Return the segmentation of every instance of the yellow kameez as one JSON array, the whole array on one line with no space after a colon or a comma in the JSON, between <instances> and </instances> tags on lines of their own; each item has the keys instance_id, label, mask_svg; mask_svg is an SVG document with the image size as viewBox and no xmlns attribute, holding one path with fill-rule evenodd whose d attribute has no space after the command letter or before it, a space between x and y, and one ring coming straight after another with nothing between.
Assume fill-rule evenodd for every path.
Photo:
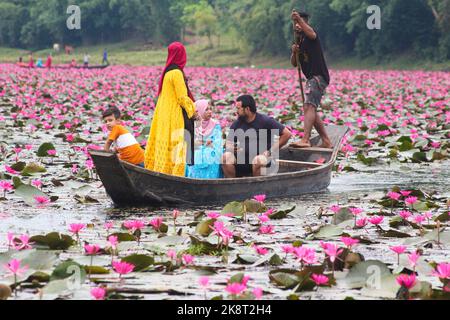
<instances>
[{"instance_id":1,"label":"yellow kameez","mask_svg":"<svg viewBox=\"0 0 450 320\"><path fill-rule=\"evenodd\" d=\"M187 148L187 145L184 139L184 121L181 107L184 108L189 118L193 116L195 112L195 107L194 103L189 97L183 74L180 70L171 70L165 74L161 93L158 100L154 114L149 137L145 153L145 167L149 170L176 176L185 176Z\"/></svg>"}]
</instances>

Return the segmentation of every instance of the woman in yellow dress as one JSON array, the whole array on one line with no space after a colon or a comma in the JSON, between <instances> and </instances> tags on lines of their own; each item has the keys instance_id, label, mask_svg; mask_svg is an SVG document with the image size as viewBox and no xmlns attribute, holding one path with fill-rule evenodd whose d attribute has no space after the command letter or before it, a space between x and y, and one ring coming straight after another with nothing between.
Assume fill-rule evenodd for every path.
<instances>
[{"instance_id":1,"label":"woman in yellow dress","mask_svg":"<svg viewBox=\"0 0 450 320\"><path fill-rule=\"evenodd\" d=\"M145 165L146 169L153 171L176 176L185 176L186 167L186 163L193 164L194 133L195 101L190 91L183 71L187 61L187 56L185 48L180 42L174 42L168 48L168 57L165 68L160 81L159 88L159 95L145 152Z\"/></svg>"}]
</instances>

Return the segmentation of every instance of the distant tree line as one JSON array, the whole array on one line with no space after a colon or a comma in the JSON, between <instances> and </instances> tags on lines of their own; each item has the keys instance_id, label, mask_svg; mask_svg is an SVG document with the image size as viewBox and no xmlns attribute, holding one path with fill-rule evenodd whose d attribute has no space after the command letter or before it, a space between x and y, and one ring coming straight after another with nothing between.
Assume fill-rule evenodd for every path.
<instances>
[{"instance_id":1,"label":"distant tree line","mask_svg":"<svg viewBox=\"0 0 450 320\"><path fill-rule=\"evenodd\" d=\"M219 46L224 35L245 43L251 51L271 55L285 54L289 49L292 38L292 27L290 16L293 7L311 14L311 23L318 32L326 50L339 55L357 55L361 57L373 56L380 59L387 56L410 52L420 57L436 60L450 59L450 0L316 0L312 1L290 0L155 0L0 0L0 46L34 49L49 48L55 43L75 45L88 45L123 41L131 38L165 45L175 40L182 40L188 31L209 38L209 46ZM66 26L66 21L69 16L66 12L68 5L79 5L82 16L80 30L69 30ZM370 15L366 11L369 5L378 5L381 9L381 30L369 30L365 24Z\"/></svg>"}]
</instances>

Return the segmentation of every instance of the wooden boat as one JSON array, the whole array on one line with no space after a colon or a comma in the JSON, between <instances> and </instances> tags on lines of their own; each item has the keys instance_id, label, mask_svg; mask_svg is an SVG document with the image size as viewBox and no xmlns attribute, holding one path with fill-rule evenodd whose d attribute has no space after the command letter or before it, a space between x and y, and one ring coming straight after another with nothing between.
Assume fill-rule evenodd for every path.
<instances>
[{"instance_id":1,"label":"wooden boat","mask_svg":"<svg viewBox=\"0 0 450 320\"><path fill-rule=\"evenodd\" d=\"M330 184L332 170L343 139L349 128L341 126L329 126L327 129L335 149L325 149L314 147L303 149L297 149L286 147L280 150L278 174L258 177L205 180L177 177L151 171L120 161L116 155L108 152L100 151L90 151L98 174L109 196L118 207L136 207L147 206L151 207L212 204L219 204L251 198L255 195L264 194L269 198L288 197L317 192L325 190ZM321 145L320 136L312 139L312 146Z\"/></svg>"},{"instance_id":2,"label":"wooden boat","mask_svg":"<svg viewBox=\"0 0 450 320\"><path fill-rule=\"evenodd\" d=\"M76 66L73 68L80 69L104 69L109 67L109 65L95 65L89 66L79 65L81 66Z\"/></svg>"}]
</instances>

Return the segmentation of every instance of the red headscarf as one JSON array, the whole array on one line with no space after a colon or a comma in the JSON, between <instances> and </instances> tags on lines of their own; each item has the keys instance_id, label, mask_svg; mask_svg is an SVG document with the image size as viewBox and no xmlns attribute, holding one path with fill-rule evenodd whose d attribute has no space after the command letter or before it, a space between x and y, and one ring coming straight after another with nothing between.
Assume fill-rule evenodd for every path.
<instances>
[{"instance_id":1,"label":"red headscarf","mask_svg":"<svg viewBox=\"0 0 450 320\"><path fill-rule=\"evenodd\" d=\"M175 42L170 44L168 48L168 56L164 70L160 80L159 86L158 95L160 95L162 90L164 77L167 70L170 66L174 65L178 66L184 75L184 68L187 62L187 55L186 50L183 44L179 42ZM194 102L194 99L188 87L189 96Z\"/></svg>"}]
</instances>

